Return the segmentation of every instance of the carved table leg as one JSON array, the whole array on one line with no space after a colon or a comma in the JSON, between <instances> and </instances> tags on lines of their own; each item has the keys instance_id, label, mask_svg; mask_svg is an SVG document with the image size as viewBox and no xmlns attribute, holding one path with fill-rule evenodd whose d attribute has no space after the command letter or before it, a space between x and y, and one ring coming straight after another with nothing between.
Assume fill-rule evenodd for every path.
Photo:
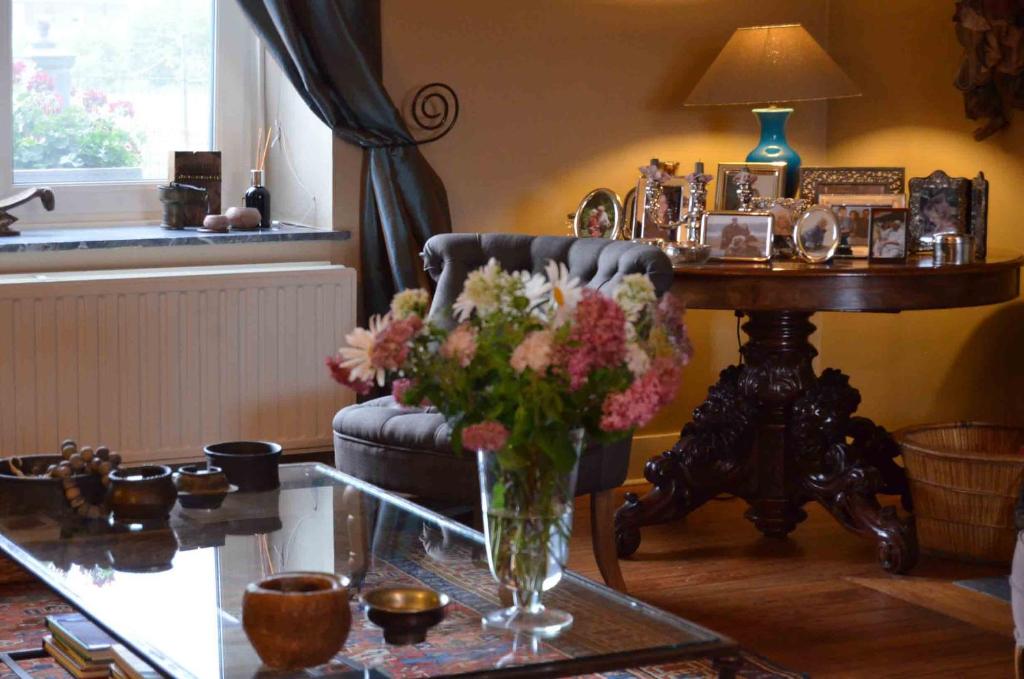
<instances>
[{"instance_id":1,"label":"carved table leg","mask_svg":"<svg viewBox=\"0 0 1024 679\"><path fill-rule=\"evenodd\" d=\"M707 400L694 411L693 421L684 427L679 442L670 450L648 461L645 467L645 477L655 487L642 498L627 492L625 504L615 513L616 544L619 557L626 557L635 552L640 543L640 527L680 518L721 492L735 492L739 473L748 456L753 438L753 426L756 416L756 405L740 393L738 384L741 368L729 367L721 373L719 382L710 388Z\"/></svg>"},{"instance_id":2,"label":"carved table leg","mask_svg":"<svg viewBox=\"0 0 1024 679\"><path fill-rule=\"evenodd\" d=\"M865 418L852 417L861 399L844 374L831 369L816 377L811 363L817 352L808 340L815 329L809 312L752 312L743 327L750 339L742 348L743 366L726 368L672 449L646 463L645 476L655 487L642 498L630 492L615 517L616 545L620 557L630 556L640 545L640 527L682 517L723 491L738 495L751 504L746 515L766 537L786 537L806 515L801 506L812 499L826 507L846 528L878 540L882 566L895 573L908 571L917 560L917 542L912 518L901 518L894 507L880 507L875 494L901 494L905 509L911 509L904 470L893 461L900 449L886 431Z\"/></svg>"},{"instance_id":3,"label":"carved table leg","mask_svg":"<svg viewBox=\"0 0 1024 679\"><path fill-rule=\"evenodd\" d=\"M860 402L860 393L849 385L849 378L838 370L828 369L820 377L817 384L794 404L792 416L792 454L805 471L803 486L808 496L822 504L844 526L852 531L878 541L879 562L891 573L905 573L915 565L918 557L918 546L913 516L901 517L895 507L882 507L875 496L880 493L901 495L904 508L910 509L909 490L904 471L893 460L899 453L899 447L887 432L867 419L852 416Z\"/></svg>"}]
</instances>

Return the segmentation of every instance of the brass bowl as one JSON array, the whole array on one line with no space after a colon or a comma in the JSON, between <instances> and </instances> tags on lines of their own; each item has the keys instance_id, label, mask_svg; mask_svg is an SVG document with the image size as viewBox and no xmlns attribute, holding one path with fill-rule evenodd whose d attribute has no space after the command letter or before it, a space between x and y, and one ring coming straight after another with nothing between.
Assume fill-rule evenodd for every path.
<instances>
[{"instance_id":1,"label":"brass bowl","mask_svg":"<svg viewBox=\"0 0 1024 679\"><path fill-rule=\"evenodd\" d=\"M367 616L370 621L382 628L385 641L390 644L403 645L425 642L427 630L443 620L446 606L451 602L449 596L426 588L402 587L386 587L368 591L361 596L361 601L367 608Z\"/></svg>"}]
</instances>

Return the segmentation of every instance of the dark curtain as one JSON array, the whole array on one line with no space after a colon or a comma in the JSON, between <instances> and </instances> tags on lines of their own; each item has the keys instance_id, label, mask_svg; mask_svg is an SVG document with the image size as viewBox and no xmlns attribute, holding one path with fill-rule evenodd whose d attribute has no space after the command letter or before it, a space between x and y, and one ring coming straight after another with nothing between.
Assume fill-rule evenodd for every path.
<instances>
[{"instance_id":1,"label":"dark curtain","mask_svg":"<svg viewBox=\"0 0 1024 679\"><path fill-rule=\"evenodd\" d=\"M380 0L238 0L270 52L308 105L342 140L364 148L364 189L360 231L363 316L387 311L393 293L420 284L418 253L429 236L452 231L445 187L415 144L400 114L382 84Z\"/></svg>"}]
</instances>

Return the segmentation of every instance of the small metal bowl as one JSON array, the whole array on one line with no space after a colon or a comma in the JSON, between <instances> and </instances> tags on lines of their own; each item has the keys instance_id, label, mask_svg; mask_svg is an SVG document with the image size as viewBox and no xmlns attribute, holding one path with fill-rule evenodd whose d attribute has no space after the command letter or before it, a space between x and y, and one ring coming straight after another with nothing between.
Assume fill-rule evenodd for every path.
<instances>
[{"instance_id":1,"label":"small metal bowl","mask_svg":"<svg viewBox=\"0 0 1024 679\"><path fill-rule=\"evenodd\" d=\"M367 616L370 621L382 628L384 639L388 644L403 645L425 642L427 630L443 620L446 606L451 602L448 595L425 588L403 587L386 587L372 590L362 594L361 601L367 608Z\"/></svg>"}]
</instances>

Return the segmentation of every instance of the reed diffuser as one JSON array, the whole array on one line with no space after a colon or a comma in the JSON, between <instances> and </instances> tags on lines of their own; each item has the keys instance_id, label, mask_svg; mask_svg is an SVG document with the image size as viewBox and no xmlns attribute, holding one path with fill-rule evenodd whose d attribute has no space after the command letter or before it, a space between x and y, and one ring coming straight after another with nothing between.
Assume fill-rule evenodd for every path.
<instances>
[{"instance_id":1,"label":"reed diffuser","mask_svg":"<svg viewBox=\"0 0 1024 679\"><path fill-rule=\"evenodd\" d=\"M261 217L259 229L271 229L270 193L263 184L265 164L271 140L271 129L267 127L265 139L263 129L259 130L257 141L257 167L251 170L251 185L244 194L244 203L246 207L257 209L260 213Z\"/></svg>"}]
</instances>

